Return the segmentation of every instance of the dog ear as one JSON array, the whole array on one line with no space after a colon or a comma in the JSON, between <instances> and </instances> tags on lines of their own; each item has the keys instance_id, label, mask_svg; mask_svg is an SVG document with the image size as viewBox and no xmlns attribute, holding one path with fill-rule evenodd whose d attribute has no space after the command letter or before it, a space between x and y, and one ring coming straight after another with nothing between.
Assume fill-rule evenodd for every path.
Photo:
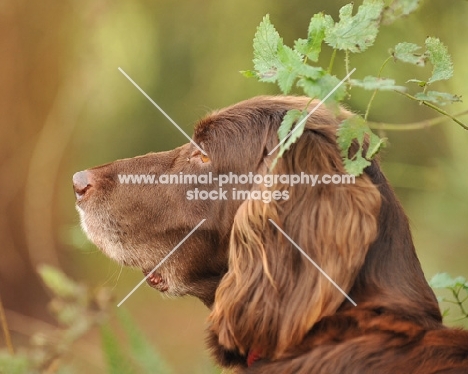
<instances>
[{"instance_id":1,"label":"dog ear","mask_svg":"<svg viewBox=\"0 0 468 374\"><path fill-rule=\"evenodd\" d=\"M277 190L287 194L288 198L266 203L260 200L247 200L241 205L236 214L230 239L229 269L218 287L212 311L209 317L211 340L216 340L223 349L247 355L252 351L266 358L275 359L285 356L286 352L299 344L314 324L325 316L334 314L346 297L312 264L270 220L280 227L345 293L349 292L363 263L369 246L376 239L378 217L381 201L379 192L366 175L355 178L355 184L318 184L314 186L303 184L292 186L279 183L269 189L264 186L256 186L262 191ZM336 141L336 126L313 124L309 118L307 129L301 137L278 162L274 172L280 175L318 175L319 179L325 175L346 175ZM275 144L276 131L272 131L270 143ZM267 167L263 165L261 173L268 173Z\"/></svg>"}]
</instances>

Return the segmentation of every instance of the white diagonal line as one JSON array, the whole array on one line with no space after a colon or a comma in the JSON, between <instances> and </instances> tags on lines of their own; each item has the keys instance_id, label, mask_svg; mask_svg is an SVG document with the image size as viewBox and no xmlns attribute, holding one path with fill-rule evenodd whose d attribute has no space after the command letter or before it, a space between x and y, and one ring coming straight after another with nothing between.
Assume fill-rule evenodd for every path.
<instances>
[{"instance_id":1,"label":"white diagonal line","mask_svg":"<svg viewBox=\"0 0 468 374\"><path fill-rule=\"evenodd\" d=\"M268 157L269 156L282 144L291 136L293 132L294 132L319 108L347 79L353 74L356 69L355 67L351 72L347 74L345 78L342 79L322 100L310 111L307 116L300 121L295 127L294 129L290 131L284 139L268 153Z\"/></svg>"},{"instance_id":2,"label":"white diagonal line","mask_svg":"<svg viewBox=\"0 0 468 374\"><path fill-rule=\"evenodd\" d=\"M268 220L288 239L305 257L323 274L340 292L355 306L357 306L357 304L350 298L348 294L341 289L321 268L321 267L316 264L307 254L307 253L302 250L281 228L271 219Z\"/></svg>"},{"instance_id":3,"label":"white diagonal line","mask_svg":"<svg viewBox=\"0 0 468 374\"><path fill-rule=\"evenodd\" d=\"M146 94L134 80L119 67L118 70L137 88L155 107L174 125L192 144L205 155L207 155L207 153L191 138L183 131L181 127L177 125L177 124L159 105Z\"/></svg>"},{"instance_id":4,"label":"white diagonal line","mask_svg":"<svg viewBox=\"0 0 468 374\"><path fill-rule=\"evenodd\" d=\"M149 272L147 276L140 281L127 296L125 296L123 300L116 306L119 307L138 289L153 273L155 271L178 249L199 227L203 224L206 219L203 219L203 220L199 222L197 226L190 231L190 233L185 236L167 255Z\"/></svg>"}]
</instances>

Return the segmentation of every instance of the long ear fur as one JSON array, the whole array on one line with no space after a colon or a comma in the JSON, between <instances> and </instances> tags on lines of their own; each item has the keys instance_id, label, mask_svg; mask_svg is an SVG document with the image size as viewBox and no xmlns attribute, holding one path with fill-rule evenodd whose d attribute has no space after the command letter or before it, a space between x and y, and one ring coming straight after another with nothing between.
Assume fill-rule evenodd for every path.
<instances>
[{"instance_id":1,"label":"long ear fur","mask_svg":"<svg viewBox=\"0 0 468 374\"><path fill-rule=\"evenodd\" d=\"M271 190L289 191L289 199L265 203L260 200L248 200L243 203L236 214L230 239L229 270L218 287L213 308L209 318L211 339L217 341L221 348L244 356L253 351L259 353L266 358L275 359L286 356L288 350L298 345L313 325L323 317L334 313L346 298L269 222L270 218L283 229L345 292L349 292L364 261L369 246L376 237L378 215L381 201L379 192L367 176L361 176L351 185L318 184L314 187L302 184L291 187L280 184L273 186ZM336 126L318 124L317 118L308 120L305 132L277 164L274 174L345 174L336 141ZM269 131L267 148L272 149L276 142L277 123ZM263 165L259 173L267 173L267 166Z\"/></svg>"}]
</instances>

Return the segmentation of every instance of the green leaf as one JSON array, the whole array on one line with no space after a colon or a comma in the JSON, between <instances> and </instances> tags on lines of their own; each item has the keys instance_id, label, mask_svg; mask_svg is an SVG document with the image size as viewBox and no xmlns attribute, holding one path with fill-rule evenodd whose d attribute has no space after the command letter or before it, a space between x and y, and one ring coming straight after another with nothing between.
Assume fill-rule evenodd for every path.
<instances>
[{"instance_id":1,"label":"green leaf","mask_svg":"<svg viewBox=\"0 0 468 374\"><path fill-rule=\"evenodd\" d=\"M145 373L151 374L152 373L159 373L163 374L170 373L168 367L157 351L155 350L126 310L120 309L117 314L120 324L124 329L129 340L130 349L132 357L136 363L137 363L141 366Z\"/></svg>"},{"instance_id":2,"label":"green leaf","mask_svg":"<svg viewBox=\"0 0 468 374\"><path fill-rule=\"evenodd\" d=\"M317 62L319 55L321 51L321 46L323 41L325 37L325 30L333 26L333 19L329 15L325 15L322 13L318 13L313 16L310 22L308 30L308 35L307 39L300 39L296 40L295 45L295 50L304 55L313 62Z\"/></svg>"},{"instance_id":3,"label":"green leaf","mask_svg":"<svg viewBox=\"0 0 468 374\"><path fill-rule=\"evenodd\" d=\"M429 60L433 66L432 77L428 81L428 85L436 81L450 79L453 75L453 65L451 57L448 52L447 47L437 38L432 37L428 37L425 42L426 48L426 52Z\"/></svg>"},{"instance_id":4,"label":"green leaf","mask_svg":"<svg viewBox=\"0 0 468 374\"><path fill-rule=\"evenodd\" d=\"M280 88L284 94L289 93L298 76L298 72L301 68L303 64L303 58L300 53L283 44L282 39L270 21L267 14L257 29L254 40L254 64L255 72L247 71L244 74L250 77L255 75L261 82L269 82L273 83L277 82Z\"/></svg>"},{"instance_id":5,"label":"green leaf","mask_svg":"<svg viewBox=\"0 0 468 374\"><path fill-rule=\"evenodd\" d=\"M420 92L415 94L416 99L420 100L421 101L425 101L430 102L441 105L445 105L449 103L460 102L462 101L461 96L455 95L453 95L449 93L434 91L430 91L426 92Z\"/></svg>"},{"instance_id":6,"label":"green leaf","mask_svg":"<svg viewBox=\"0 0 468 374\"><path fill-rule=\"evenodd\" d=\"M278 84L281 90L284 94L288 94L290 91L298 75L298 72L301 68L303 64L302 57L298 52L294 50L287 46L281 44L278 48L278 57L280 61L281 65L278 70L277 77Z\"/></svg>"},{"instance_id":7,"label":"green leaf","mask_svg":"<svg viewBox=\"0 0 468 374\"><path fill-rule=\"evenodd\" d=\"M456 287L457 283L457 281L451 277L448 273L439 273L435 275L434 275L430 281L429 280L429 285L433 288L437 289L438 288L452 288Z\"/></svg>"},{"instance_id":8,"label":"green leaf","mask_svg":"<svg viewBox=\"0 0 468 374\"><path fill-rule=\"evenodd\" d=\"M291 130L295 130L289 137L281 146L277 158L281 157L285 151L289 149L292 144L301 136L304 130L306 122L304 119L307 117L308 113L306 110L300 110L292 109L294 110L289 110L283 118L283 120L278 130L279 142L283 141L287 137ZM295 129L298 124L300 126Z\"/></svg>"},{"instance_id":9,"label":"green leaf","mask_svg":"<svg viewBox=\"0 0 468 374\"><path fill-rule=\"evenodd\" d=\"M69 278L60 270L48 265L42 265L38 267L38 272L44 282L49 289L55 294L60 297L65 298L71 298L75 297L80 293L80 289L79 285Z\"/></svg>"},{"instance_id":10,"label":"green leaf","mask_svg":"<svg viewBox=\"0 0 468 374\"><path fill-rule=\"evenodd\" d=\"M350 83L354 86L360 87L367 90L373 90L388 91L390 90L403 92L407 89L404 87L395 85L395 80L370 76L366 76L363 80L352 79Z\"/></svg>"},{"instance_id":11,"label":"green leaf","mask_svg":"<svg viewBox=\"0 0 468 374\"><path fill-rule=\"evenodd\" d=\"M319 78L315 79L304 77L299 79L297 85L303 88L304 93L308 96L312 98L324 99L341 81L335 76L328 74L326 71L322 70L319 75ZM338 102L343 100L346 95L346 88L343 83L328 99L332 102Z\"/></svg>"},{"instance_id":12,"label":"green leaf","mask_svg":"<svg viewBox=\"0 0 468 374\"><path fill-rule=\"evenodd\" d=\"M308 78L312 80L317 80L324 76L326 72L323 68L319 67L311 66L306 64L302 64L300 68L298 69L298 73L301 77Z\"/></svg>"},{"instance_id":13,"label":"green leaf","mask_svg":"<svg viewBox=\"0 0 468 374\"><path fill-rule=\"evenodd\" d=\"M277 78L277 71L282 65L278 57L278 47L283 44L282 40L275 28L271 23L268 15L266 15L258 27L253 41L254 55L253 61L255 70L260 80L266 82L275 82Z\"/></svg>"},{"instance_id":14,"label":"green leaf","mask_svg":"<svg viewBox=\"0 0 468 374\"><path fill-rule=\"evenodd\" d=\"M408 15L413 12L418 8L420 4L420 0L394 0L390 5L386 7L383 13L383 24L389 24L400 18Z\"/></svg>"},{"instance_id":15,"label":"green leaf","mask_svg":"<svg viewBox=\"0 0 468 374\"><path fill-rule=\"evenodd\" d=\"M383 0L364 0L363 4L359 7L356 15L352 16L353 7L352 3L346 5L340 9L339 15L340 21L333 26L326 29L326 34L325 41L333 48L341 50L347 50L354 53L358 53L364 51L374 44L379 28L379 24L384 4Z\"/></svg>"},{"instance_id":16,"label":"green leaf","mask_svg":"<svg viewBox=\"0 0 468 374\"><path fill-rule=\"evenodd\" d=\"M251 78L258 78L258 76L256 72L252 70L246 70L244 71L240 71L240 72L244 77Z\"/></svg>"},{"instance_id":17,"label":"green leaf","mask_svg":"<svg viewBox=\"0 0 468 374\"><path fill-rule=\"evenodd\" d=\"M403 42L396 45L392 53L395 60L420 66L424 66L428 56L423 53L418 53L416 52L422 48L414 43Z\"/></svg>"},{"instance_id":18,"label":"green leaf","mask_svg":"<svg viewBox=\"0 0 468 374\"><path fill-rule=\"evenodd\" d=\"M108 374L133 374L138 372L133 366L127 356L123 352L119 344L118 340L116 336L112 331L109 326L103 325L101 328L101 339L103 348L103 352L107 363L108 370Z\"/></svg>"},{"instance_id":19,"label":"green leaf","mask_svg":"<svg viewBox=\"0 0 468 374\"><path fill-rule=\"evenodd\" d=\"M428 82L420 80L416 79L411 79L406 82L408 83L415 83L419 85L420 87L424 87L428 84L426 83Z\"/></svg>"},{"instance_id":20,"label":"green leaf","mask_svg":"<svg viewBox=\"0 0 468 374\"><path fill-rule=\"evenodd\" d=\"M370 165L370 161L378 152L384 144L384 140L372 133L366 122L362 117L355 115L342 122L337 133L338 137L337 141L340 148L344 163L345 168L348 173L358 176L362 173L365 168ZM356 153L349 159L349 152L353 141L357 141L359 148ZM364 151L364 145L366 141L369 143L367 152Z\"/></svg>"},{"instance_id":21,"label":"green leaf","mask_svg":"<svg viewBox=\"0 0 468 374\"><path fill-rule=\"evenodd\" d=\"M457 276L459 277L455 278L455 282L457 286L461 286L463 287L465 286L467 281L465 277L461 276Z\"/></svg>"},{"instance_id":22,"label":"green leaf","mask_svg":"<svg viewBox=\"0 0 468 374\"><path fill-rule=\"evenodd\" d=\"M306 121L305 118L308 114L307 110L302 110L292 109L287 112L283 118L282 122L277 132L280 143L286 138L288 139L280 145L279 150L277 155L270 166L270 171L274 168L278 160L302 134L304 130ZM295 131L287 138L289 134L291 130L295 129ZM299 123L299 126L296 130L296 127Z\"/></svg>"}]
</instances>

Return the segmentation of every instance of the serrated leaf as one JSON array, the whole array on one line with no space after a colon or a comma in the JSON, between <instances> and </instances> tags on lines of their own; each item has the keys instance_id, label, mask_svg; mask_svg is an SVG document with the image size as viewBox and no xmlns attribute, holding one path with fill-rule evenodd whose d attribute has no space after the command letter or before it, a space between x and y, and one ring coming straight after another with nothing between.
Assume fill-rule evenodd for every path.
<instances>
[{"instance_id":1,"label":"serrated leaf","mask_svg":"<svg viewBox=\"0 0 468 374\"><path fill-rule=\"evenodd\" d=\"M253 41L254 55L253 61L255 70L260 80L266 82L275 82L277 77L277 72L281 65L278 56L278 47L283 44L282 40L275 28L271 23L268 15L266 15L258 27Z\"/></svg>"},{"instance_id":2,"label":"serrated leaf","mask_svg":"<svg viewBox=\"0 0 468 374\"><path fill-rule=\"evenodd\" d=\"M343 159L343 163L346 171L348 174L358 176L362 174L365 168L369 166L371 163L363 157L359 157L354 159L349 159L347 158Z\"/></svg>"},{"instance_id":3,"label":"serrated leaf","mask_svg":"<svg viewBox=\"0 0 468 374\"><path fill-rule=\"evenodd\" d=\"M453 65L451 57L448 52L447 48L438 38L432 37L428 37L425 42L426 48L426 52L429 60L433 66L432 77L428 81L428 85L436 81L450 79L453 75Z\"/></svg>"},{"instance_id":4,"label":"serrated leaf","mask_svg":"<svg viewBox=\"0 0 468 374\"><path fill-rule=\"evenodd\" d=\"M406 91L406 88L402 86L398 86L395 84L395 80L370 76L366 76L363 80L353 79L351 80L351 84L354 86L360 87L366 90L372 90L389 91L389 90L402 92Z\"/></svg>"},{"instance_id":5,"label":"serrated leaf","mask_svg":"<svg viewBox=\"0 0 468 374\"><path fill-rule=\"evenodd\" d=\"M306 122L305 119L309 113L305 110L304 111L294 109L288 111L284 117L279 129L278 130L278 136L280 142L284 140L292 130L294 130L284 143L280 147L278 154L278 158L282 156L284 152L288 150L293 143L297 141L302 134L304 130Z\"/></svg>"},{"instance_id":6,"label":"serrated leaf","mask_svg":"<svg viewBox=\"0 0 468 374\"><path fill-rule=\"evenodd\" d=\"M428 91L426 92L421 92L414 94L415 98L421 101L425 101L434 103L440 105L445 105L449 103L460 102L462 101L461 96L455 95L453 95L449 93L434 91Z\"/></svg>"},{"instance_id":7,"label":"serrated leaf","mask_svg":"<svg viewBox=\"0 0 468 374\"><path fill-rule=\"evenodd\" d=\"M341 151L346 171L350 174L358 176L362 173L365 168L370 165L370 161L378 152L384 144L384 140L372 133L365 120L361 117L356 115L349 118L342 122L337 133L337 141ZM355 154L349 159L349 155L350 148L354 140L358 142L359 148ZM367 139L368 143L369 143L367 152L364 151L364 145Z\"/></svg>"},{"instance_id":8,"label":"serrated leaf","mask_svg":"<svg viewBox=\"0 0 468 374\"><path fill-rule=\"evenodd\" d=\"M388 24L392 23L399 18L406 16L413 12L418 8L420 4L420 0L395 0L387 7L386 7L383 13L383 23Z\"/></svg>"},{"instance_id":9,"label":"serrated leaf","mask_svg":"<svg viewBox=\"0 0 468 374\"><path fill-rule=\"evenodd\" d=\"M283 118L282 122L277 132L278 134L279 141L281 141L286 138L286 137L289 133L291 130L293 125L302 114L302 110L292 109L287 112Z\"/></svg>"},{"instance_id":10,"label":"serrated leaf","mask_svg":"<svg viewBox=\"0 0 468 374\"><path fill-rule=\"evenodd\" d=\"M321 75L318 79L302 78L299 79L297 85L303 88L304 93L308 96L312 98L324 99L341 81L335 76L331 75L322 70ZM338 102L344 99L346 95L346 86L342 84L341 86L337 88L329 98L330 102Z\"/></svg>"},{"instance_id":11,"label":"serrated leaf","mask_svg":"<svg viewBox=\"0 0 468 374\"><path fill-rule=\"evenodd\" d=\"M302 64L298 69L298 75L303 76L301 77L308 78L314 80L320 79L326 73L323 68L309 65L305 64Z\"/></svg>"},{"instance_id":12,"label":"serrated leaf","mask_svg":"<svg viewBox=\"0 0 468 374\"><path fill-rule=\"evenodd\" d=\"M153 348L151 344L141 331L137 324L133 320L128 312L121 308L117 314L120 324L124 329L128 338L132 359L141 366L145 373L157 373L166 374L171 372L166 364L155 349Z\"/></svg>"},{"instance_id":13,"label":"serrated leaf","mask_svg":"<svg viewBox=\"0 0 468 374\"><path fill-rule=\"evenodd\" d=\"M298 52L289 47L284 45L282 39L266 15L258 27L254 39L254 64L255 72L250 71L244 74L250 77L255 75L261 82L269 82L273 83L277 82L282 92L285 94L289 93L298 76L298 72L303 64L303 56Z\"/></svg>"},{"instance_id":14,"label":"serrated leaf","mask_svg":"<svg viewBox=\"0 0 468 374\"><path fill-rule=\"evenodd\" d=\"M325 30L333 26L333 19L329 15L325 15L322 13L318 13L313 16L309 24L308 31L308 35L307 39L298 39L295 43L295 50L304 55L313 62L317 62L319 55L321 51L321 46L323 41L325 37Z\"/></svg>"},{"instance_id":15,"label":"serrated leaf","mask_svg":"<svg viewBox=\"0 0 468 374\"><path fill-rule=\"evenodd\" d=\"M55 294L60 297L65 298L72 298L77 296L80 291L79 285L69 278L60 270L51 266L47 265L42 265L38 267L38 272L44 282L49 289Z\"/></svg>"},{"instance_id":16,"label":"serrated leaf","mask_svg":"<svg viewBox=\"0 0 468 374\"><path fill-rule=\"evenodd\" d=\"M281 64L278 70L277 77L278 84L283 94L288 94L297 78L298 74L298 71L301 67L303 65L302 56L296 51L287 46L279 45L278 50L278 58Z\"/></svg>"},{"instance_id":17,"label":"serrated leaf","mask_svg":"<svg viewBox=\"0 0 468 374\"><path fill-rule=\"evenodd\" d=\"M392 53L395 60L416 65L417 66L424 66L428 56L423 53L416 53L422 48L414 43L403 42L396 45Z\"/></svg>"},{"instance_id":18,"label":"serrated leaf","mask_svg":"<svg viewBox=\"0 0 468 374\"><path fill-rule=\"evenodd\" d=\"M434 275L429 282L429 285L433 288L452 288L456 286L457 284L456 280L451 277L448 273L439 273L435 275Z\"/></svg>"},{"instance_id":19,"label":"serrated leaf","mask_svg":"<svg viewBox=\"0 0 468 374\"><path fill-rule=\"evenodd\" d=\"M369 127L369 143L368 148L366 154L366 158L367 160L371 160L377 155L381 148L385 147L385 143L387 139L388 138L381 138L372 132Z\"/></svg>"},{"instance_id":20,"label":"serrated leaf","mask_svg":"<svg viewBox=\"0 0 468 374\"><path fill-rule=\"evenodd\" d=\"M332 27L327 28L325 40L331 47L341 50L347 50L354 53L358 53L364 51L374 44L379 28L379 24L384 4L383 0L364 0L363 4L359 7L356 15L352 16L353 7L352 3L346 5L340 9L339 16L340 20Z\"/></svg>"}]
</instances>

